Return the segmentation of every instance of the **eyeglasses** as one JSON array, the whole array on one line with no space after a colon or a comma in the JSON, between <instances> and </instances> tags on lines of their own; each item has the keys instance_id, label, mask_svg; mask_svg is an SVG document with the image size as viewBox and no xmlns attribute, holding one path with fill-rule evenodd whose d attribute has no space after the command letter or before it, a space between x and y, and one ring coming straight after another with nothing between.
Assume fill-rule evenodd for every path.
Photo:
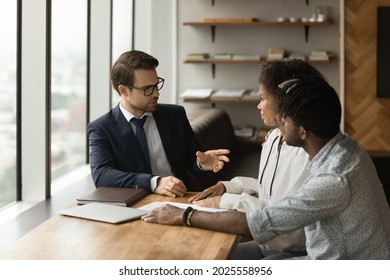
<instances>
[{"instance_id":1,"label":"eyeglasses","mask_svg":"<svg viewBox=\"0 0 390 280\"><path fill-rule=\"evenodd\" d=\"M156 84L152 85L145 86L140 88L130 85L125 85L126 87L141 90L144 92L144 96L148 96L152 95L155 89L160 90L162 89L165 80L162 78L158 77L159 80L158 81Z\"/></svg>"}]
</instances>

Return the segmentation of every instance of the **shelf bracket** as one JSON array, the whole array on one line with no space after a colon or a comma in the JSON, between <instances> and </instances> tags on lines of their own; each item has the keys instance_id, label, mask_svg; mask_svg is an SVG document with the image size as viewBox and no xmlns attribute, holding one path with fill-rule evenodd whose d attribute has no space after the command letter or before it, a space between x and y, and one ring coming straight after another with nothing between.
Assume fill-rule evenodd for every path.
<instances>
[{"instance_id":1,"label":"shelf bracket","mask_svg":"<svg viewBox=\"0 0 390 280\"><path fill-rule=\"evenodd\" d=\"M307 43L308 42L309 32L309 26L307 25L304 26L305 38L305 42Z\"/></svg>"},{"instance_id":2,"label":"shelf bracket","mask_svg":"<svg viewBox=\"0 0 390 280\"><path fill-rule=\"evenodd\" d=\"M214 6L215 2L215 0L211 0L211 5ZM309 0L307 0L307 1L308 1Z\"/></svg>"},{"instance_id":3,"label":"shelf bracket","mask_svg":"<svg viewBox=\"0 0 390 280\"><path fill-rule=\"evenodd\" d=\"M211 27L211 37L213 44L215 41L215 34L216 26L214 25L209 26Z\"/></svg>"},{"instance_id":4,"label":"shelf bracket","mask_svg":"<svg viewBox=\"0 0 390 280\"><path fill-rule=\"evenodd\" d=\"M306 6L310 5L309 4L309 0L306 0Z\"/></svg>"},{"instance_id":5,"label":"shelf bracket","mask_svg":"<svg viewBox=\"0 0 390 280\"><path fill-rule=\"evenodd\" d=\"M212 72L212 78L215 79L216 65L215 64L211 64Z\"/></svg>"}]
</instances>

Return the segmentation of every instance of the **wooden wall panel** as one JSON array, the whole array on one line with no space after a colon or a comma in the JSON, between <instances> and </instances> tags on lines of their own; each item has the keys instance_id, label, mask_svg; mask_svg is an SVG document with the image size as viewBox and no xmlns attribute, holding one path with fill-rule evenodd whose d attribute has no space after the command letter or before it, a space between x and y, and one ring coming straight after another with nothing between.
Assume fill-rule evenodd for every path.
<instances>
[{"instance_id":1,"label":"wooden wall panel","mask_svg":"<svg viewBox=\"0 0 390 280\"><path fill-rule=\"evenodd\" d=\"M349 135L363 145L368 152L386 154L390 154L390 98L376 98L376 60L377 10L377 6L390 6L390 0L345 0L345 130ZM389 83L390 81L390 69L389 71Z\"/></svg>"}]
</instances>

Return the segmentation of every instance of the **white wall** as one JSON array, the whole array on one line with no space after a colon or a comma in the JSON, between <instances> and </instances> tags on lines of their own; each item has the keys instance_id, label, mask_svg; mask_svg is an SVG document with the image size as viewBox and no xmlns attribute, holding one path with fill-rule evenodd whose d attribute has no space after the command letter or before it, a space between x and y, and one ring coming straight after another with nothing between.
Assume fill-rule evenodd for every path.
<instances>
[{"instance_id":1,"label":"white wall","mask_svg":"<svg viewBox=\"0 0 390 280\"><path fill-rule=\"evenodd\" d=\"M90 120L93 120L105 113L110 109L110 91L111 87L109 77L111 66L111 61L110 57L111 51L111 46L110 42L111 34L111 8L110 1L104 0L96 0L91 2L91 41L90 64Z\"/></svg>"},{"instance_id":2,"label":"white wall","mask_svg":"<svg viewBox=\"0 0 390 280\"><path fill-rule=\"evenodd\" d=\"M160 77L165 78L164 88L160 92L160 103L176 103L176 65L177 61L176 36L177 17L176 12L176 0L153 1L151 0L135 0L135 49L144 51L152 55L158 59L160 64L157 70Z\"/></svg>"}]
</instances>

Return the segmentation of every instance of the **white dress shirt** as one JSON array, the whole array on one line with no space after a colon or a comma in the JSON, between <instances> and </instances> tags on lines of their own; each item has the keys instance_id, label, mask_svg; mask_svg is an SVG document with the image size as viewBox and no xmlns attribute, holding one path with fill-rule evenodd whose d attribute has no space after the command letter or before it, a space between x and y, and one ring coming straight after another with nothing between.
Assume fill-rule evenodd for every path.
<instances>
[{"instance_id":1,"label":"white dress shirt","mask_svg":"<svg viewBox=\"0 0 390 280\"><path fill-rule=\"evenodd\" d=\"M156 123L153 117L153 114L149 112L145 112L141 118L146 115L148 117L144 125L144 129L147 141L150 161L151 166L153 175L154 173L157 176L153 176L151 180L151 188L153 192L157 186L157 179L160 177L172 176L173 175L163 147ZM134 134L136 133L136 128L134 124L129 121L133 118L138 118L124 108L120 102L120 109L126 119L130 124L133 130Z\"/></svg>"}]
</instances>

